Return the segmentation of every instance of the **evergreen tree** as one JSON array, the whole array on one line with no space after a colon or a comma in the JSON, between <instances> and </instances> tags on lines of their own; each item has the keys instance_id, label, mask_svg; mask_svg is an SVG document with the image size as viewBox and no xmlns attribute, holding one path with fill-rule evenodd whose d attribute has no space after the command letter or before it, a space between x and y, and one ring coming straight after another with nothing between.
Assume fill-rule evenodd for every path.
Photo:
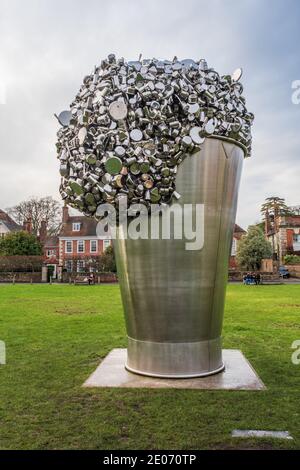
<instances>
[{"instance_id":1,"label":"evergreen tree","mask_svg":"<svg viewBox=\"0 0 300 470\"><path fill-rule=\"evenodd\" d=\"M26 256L35 255L42 255L42 248L39 242L36 237L32 234L23 231L9 233L0 239L0 255L5 256L28 255Z\"/></svg>"},{"instance_id":2,"label":"evergreen tree","mask_svg":"<svg viewBox=\"0 0 300 470\"><path fill-rule=\"evenodd\" d=\"M247 234L242 237L238 245L236 258L238 264L242 269L251 270L258 270L261 265L261 260L264 258L272 258L272 249L271 245L265 238L262 230L257 226L248 226L248 230Z\"/></svg>"}]
</instances>

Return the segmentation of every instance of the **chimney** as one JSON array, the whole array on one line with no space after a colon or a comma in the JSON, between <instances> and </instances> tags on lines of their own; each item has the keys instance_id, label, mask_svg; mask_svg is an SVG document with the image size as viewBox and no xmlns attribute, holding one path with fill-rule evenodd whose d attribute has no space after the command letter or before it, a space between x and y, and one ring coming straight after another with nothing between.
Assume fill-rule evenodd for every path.
<instances>
[{"instance_id":1,"label":"chimney","mask_svg":"<svg viewBox=\"0 0 300 470\"><path fill-rule=\"evenodd\" d=\"M62 223L66 223L67 222L69 217L68 206L66 204L63 206L62 213Z\"/></svg>"},{"instance_id":2,"label":"chimney","mask_svg":"<svg viewBox=\"0 0 300 470\"><path fill-rule=\"evenodd\" d=\"M46 241L47 233L47 224L45 220L42 220L41 223L39 235L39 239L41 243L44 243Z\"/></svg>"},{"instance_id":3,"label":"chimney","mask_svg":"<svg viewBox=\"0 0 300 470\"><path fill-rule=\"evenodd\" d=\"M23 226L23 230L29 233L32 233L32 220L30 216L29 218L24 221Z\"/></svg>"}]
</instances>

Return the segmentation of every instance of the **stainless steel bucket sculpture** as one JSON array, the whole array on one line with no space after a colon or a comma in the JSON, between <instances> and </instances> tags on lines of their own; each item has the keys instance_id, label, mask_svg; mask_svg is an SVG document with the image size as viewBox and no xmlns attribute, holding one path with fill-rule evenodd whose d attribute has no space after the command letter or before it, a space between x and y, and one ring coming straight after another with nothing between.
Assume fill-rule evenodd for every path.
<instances>
[{"instance_id":1,"label":"stainless steel bucket sculpture","mask_svg":"<svg viewBox=\"0 0 300 470\"><path fill-rule=\"evenodd\" d=\"M118 226L114 244L128 335L128 357L126 367L133 372L160 377L191 377L212 374L223 369L221 342L221 334L229 254L236 211L238 190L243 158L251 155L251 127L254 117L247 109L241 82L242 69L238 68L230 75L219 75L204 59L160 60L153 58L129 62L110 53L84 80L69 110L61 112L57 118L62 127L58 132L57 148L61 179L60 193L65 202L87 215L103 220L106 203L112 207ZM142 204L146 210L144 221L149 224L153 204L160 204L166 214L178 215L187 204L204 206L204 246L197 250L186 250L187 236L181 238L160 236L149 239L126 237L127 229L120 215L120 202L127 199L129 207L137 203Z\"/></svg>"},{"instance_id":2,"label":"stainless steel bucket sculpture","mask_svg":"<svg viewBox=\"0 0 300 470\"><path fill-rule=\"evenodd\" d=\"M204 376L223 370L221 336L225 295L228 272L228 262L236 213L238 191L244 154L242 148L235 143L217 138L207 138L201 151L185 159L179 168L176 180L176 185L181 195L178 204L204 204L204 244L202 249L197 251L185 251L186 240L142 239L135 240L124 239L123 226L119 226L119 237L114 241L114 245L128 337L128 354L126 368L132 372L158 377L181 378Z\"/></svg>"}]
</instances>

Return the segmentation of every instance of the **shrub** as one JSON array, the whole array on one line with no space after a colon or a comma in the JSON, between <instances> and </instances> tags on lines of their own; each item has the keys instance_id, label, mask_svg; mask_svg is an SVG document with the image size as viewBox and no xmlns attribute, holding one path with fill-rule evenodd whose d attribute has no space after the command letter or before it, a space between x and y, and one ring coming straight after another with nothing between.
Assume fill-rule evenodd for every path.
<instances>
[{"instance_id":1,"label":"shrub","mask_svg":"<svg viewBox=\"0 0 300 470\"><path fill-rule=\"evenodd\" d=\"M288 254L290 255L285 255L284 259L284 263L287 264L300 264L300 256L296 255L294 255Z\"/></svg>"}]
</instances>

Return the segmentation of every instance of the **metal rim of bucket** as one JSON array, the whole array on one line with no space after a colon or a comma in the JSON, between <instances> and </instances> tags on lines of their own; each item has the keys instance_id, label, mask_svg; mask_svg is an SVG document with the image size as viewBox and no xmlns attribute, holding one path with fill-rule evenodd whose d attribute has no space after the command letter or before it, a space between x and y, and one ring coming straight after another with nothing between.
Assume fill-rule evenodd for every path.
<instances>
[{"instance_id":1,"label":"metal rim of bucket","mask_svg":"<svg viewBox=\"0 0 300 470\"><path fill-rule=\"evenodd\" d=\"M248 158L248 153L247 149L244 144L234 139L228 137L222 136L215 134L212 135L207 137L207 138L218 139L229 143L234 144L242 149L244 153L244 158Z\"/></svg>"},{"instance_id":2,"label":"metal rim of bucket","mask_svg":"<svg viewBox=\"0 0 300 470\"><path fill-rule=\"evenodd\" d=\"M125 364L125 369L129 371L130 372L143 376L159 378L164 379L187 379L198 378L202 377L211 376L223 371L225 367L224 363L222 363L221 367L212 371L200 373L198 374L189 374L191 375L185 374L180 375L162 374L158 374L146 372L132 368L126 363Z\"/></svg>"}]
</instances>

